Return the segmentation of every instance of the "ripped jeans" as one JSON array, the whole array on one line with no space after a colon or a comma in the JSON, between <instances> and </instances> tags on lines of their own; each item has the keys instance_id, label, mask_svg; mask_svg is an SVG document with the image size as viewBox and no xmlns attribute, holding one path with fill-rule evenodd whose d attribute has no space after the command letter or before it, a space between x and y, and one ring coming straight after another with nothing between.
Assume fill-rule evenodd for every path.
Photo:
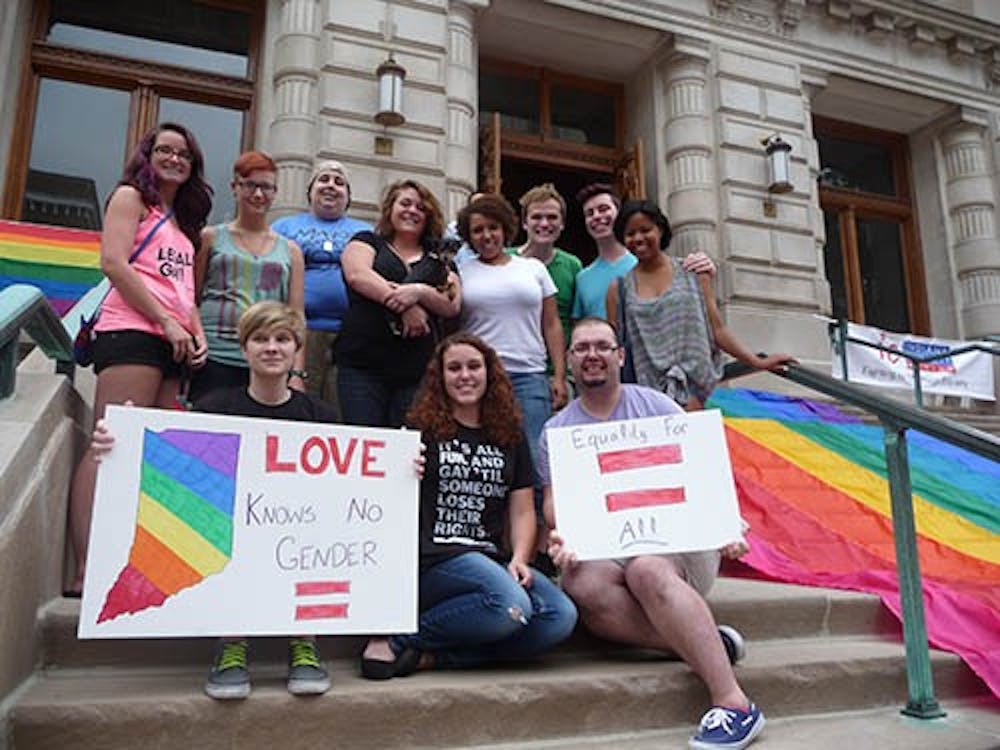
<instances>
[{"instance_id":1,"label":"ripped jeans","mask_svg":"<svg viewBox=\"0 0 1000 750\"><path fill-rule=\"evenodd\" d=\"M575 626L577 615L574 603L544 574L533 570L535 580L527 590L514 580L505 566L478 552L468 552L445 560L422 572L419 581L420 611L417 634L394 636L389 640L396 654L408 647L434 654L435 666L441 668L462 668L499 660L527 658L544 652L569 636Z\"/></svg>"}]
</instances>

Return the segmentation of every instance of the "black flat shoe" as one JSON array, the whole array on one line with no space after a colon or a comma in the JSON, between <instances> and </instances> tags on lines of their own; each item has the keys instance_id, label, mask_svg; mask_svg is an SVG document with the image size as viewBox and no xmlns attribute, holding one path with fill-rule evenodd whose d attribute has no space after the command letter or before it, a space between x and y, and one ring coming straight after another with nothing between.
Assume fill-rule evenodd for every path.
<instances>
[{"instance_id":1,"label":"black flat shoe","mask_svg":"<svg viewBox=\"0 0 1000 750\"><path fill-rule=\"evenodd\" d=\"M418 668L422 652L408 647L391 662L363 657L361 659L361 676L370 680L386 680L396 677L403 677L414 673Z\"/></svg>"}]
</instances>

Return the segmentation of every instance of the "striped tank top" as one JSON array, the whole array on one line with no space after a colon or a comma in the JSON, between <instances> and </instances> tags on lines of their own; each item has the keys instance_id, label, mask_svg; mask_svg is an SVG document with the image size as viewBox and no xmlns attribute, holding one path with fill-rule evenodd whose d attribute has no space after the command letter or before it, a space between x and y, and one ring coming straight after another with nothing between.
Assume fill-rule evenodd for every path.
<instances>
[{"instance_id":1,"label":"striped tank top","mask_svg":"<svg viewBox=\"0 0 1000 750\"><path fill-rule=\"evenodd\" d=\"M208 347L208 359L219 363L247 367L239 345L238 322L244 311L256 302L267 300L288 301L291 270L291 257L287 240L279 234L268 253L256 256L237 246L227 226L222 223L216 227L214 245L210 250L199 309Z\"/></svg>"}]
</instances>

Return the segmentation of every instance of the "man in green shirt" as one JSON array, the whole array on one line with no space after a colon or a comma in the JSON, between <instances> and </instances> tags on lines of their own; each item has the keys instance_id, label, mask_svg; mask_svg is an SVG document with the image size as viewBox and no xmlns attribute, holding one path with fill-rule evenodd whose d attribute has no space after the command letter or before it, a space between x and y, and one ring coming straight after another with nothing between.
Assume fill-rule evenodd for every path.
<instances>
[{"instance_id":1,"label":"man in green shirt","mask_svg":"<svg viewBox=\"0 0 1000 750\"><path fill-rule=\"evenodd\" d=\"M539 259L545 266L557 289L556 299L559 317L563 327L565 340L569 342L572 311L576 288L576 276L582 269L582 263L576 256L555 246L565 226L566 204L564 199L550 182L529 189L519 200L523 224L528 240L520 247L508 249L509 253Z\"/></svg>"}]
</instances>

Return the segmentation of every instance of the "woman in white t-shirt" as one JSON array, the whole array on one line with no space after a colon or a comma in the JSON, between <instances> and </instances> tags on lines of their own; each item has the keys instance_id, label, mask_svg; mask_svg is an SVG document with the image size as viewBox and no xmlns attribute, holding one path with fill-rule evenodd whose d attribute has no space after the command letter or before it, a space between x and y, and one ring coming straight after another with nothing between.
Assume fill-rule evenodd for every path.
<instances>
[{"instance_id":1,"label":"woman in white t-shirt","mask_svg":"<svg viewBox=\"0 0 1000 750\"><path fill-rule=\"evenodd\" d=\"M509 254L504 250L513 239L517 229L517 217L509 203L499 194L486 194L469 203L459 214L457 222L459 235L476 252L476 257L464 263L460 268L463 290L461 317L462 328L482 339L496 351L513 384L515 394L524 415L524 426L533 461L542 430L553 409L565 405L567 398L564 337L556 305L556 288L543 264L536 259ZM552 366L551 381L547 374L548 361Z\"/></svg>"}]
</instances>

